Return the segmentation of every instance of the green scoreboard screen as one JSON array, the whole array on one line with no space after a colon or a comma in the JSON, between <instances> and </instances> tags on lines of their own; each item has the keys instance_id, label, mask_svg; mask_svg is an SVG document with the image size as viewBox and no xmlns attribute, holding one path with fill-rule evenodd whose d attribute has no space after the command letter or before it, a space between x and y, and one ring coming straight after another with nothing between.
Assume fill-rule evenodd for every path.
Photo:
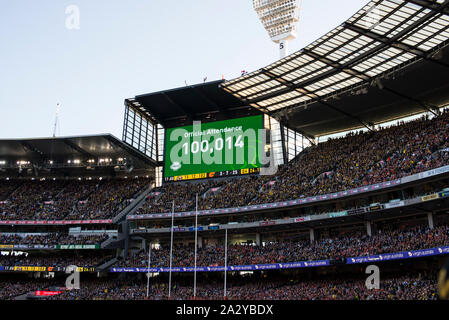
<instances>
[{"instance_id":1,"label":"green scoreboard screen","mask_svg":"<svg viewBox=\"0 0 449 320\"><path fill-rule=\"evenodd\" d=\"M164 182L212 178L259 173L261 166L261 159L264 148L262 141L263 130L263 115L206 123L195 122L191 125L182 127L167 129L165 137Z\"/></svg>"}]
</instances>

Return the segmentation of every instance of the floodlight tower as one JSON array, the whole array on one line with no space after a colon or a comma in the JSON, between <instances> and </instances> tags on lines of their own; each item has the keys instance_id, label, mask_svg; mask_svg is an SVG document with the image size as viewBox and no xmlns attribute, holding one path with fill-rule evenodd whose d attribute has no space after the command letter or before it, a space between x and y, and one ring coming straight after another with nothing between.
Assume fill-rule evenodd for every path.
<instances>
[{"instance_id":1,"label":"floodlight tower","mask_svg":"<svg viewBox=\"0 0 449 320\"><path fill-rule=\"evenodd\" d=\"M268 33L272 41L279 44L280 50L280 55L281 59L288 55L288 41L295 39L297 35L296 26L299 20L301 5L302 0L253 0L253 6L261 21Z\"/></svg>"}]
</instances>

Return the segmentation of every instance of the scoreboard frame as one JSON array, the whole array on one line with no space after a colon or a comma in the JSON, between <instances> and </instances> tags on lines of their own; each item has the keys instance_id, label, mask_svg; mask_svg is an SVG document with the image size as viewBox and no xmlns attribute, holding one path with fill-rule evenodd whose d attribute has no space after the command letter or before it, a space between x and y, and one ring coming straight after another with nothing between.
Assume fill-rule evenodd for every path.
<instances>
[{"instance_id":1,"label":"scoreboard frame","mask_svg":"<svg viewBox=\"0 0 449 320\"><path fill-rule=\"evenodd\" d=\"M199 173L181 175L177 176L167 177L165 170L166 165L167 145L167 138L168 136L167 131L171 129L181 128L183 127L172 127L168 128L164 128L164 150L163 154L162 177L162 182L165 183L178 182L185 181L206 180L230 177L253 175L260 174L261 167L248 168L232 170L203 172ZM261 116L261 129L265 129L265 118L262 114L258 115L248 116L248 117L252 117ZM232 120L247 118L247 117L237 117L235 118L231 118L224 120L205 122L203 123L211 123Z\"/></svg>"}]
</instances>

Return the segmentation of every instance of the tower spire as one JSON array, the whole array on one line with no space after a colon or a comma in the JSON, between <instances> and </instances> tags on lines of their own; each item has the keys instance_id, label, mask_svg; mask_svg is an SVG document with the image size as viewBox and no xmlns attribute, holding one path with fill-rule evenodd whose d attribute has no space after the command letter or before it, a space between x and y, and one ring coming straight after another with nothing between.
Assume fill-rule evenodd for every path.
<instances>
[{"instance_id":1,"label":"tower spire","mask_svg":"<svg viewBox=\"0 0 449 320\"><path fill-rule=\"evenodd\" d=\"M56 130L58 125L59 119L60 107L60 103L57 103L56 112L55 120L54 125L53 133L53 137L56 137Z\"/></svg>"}]
</instances>

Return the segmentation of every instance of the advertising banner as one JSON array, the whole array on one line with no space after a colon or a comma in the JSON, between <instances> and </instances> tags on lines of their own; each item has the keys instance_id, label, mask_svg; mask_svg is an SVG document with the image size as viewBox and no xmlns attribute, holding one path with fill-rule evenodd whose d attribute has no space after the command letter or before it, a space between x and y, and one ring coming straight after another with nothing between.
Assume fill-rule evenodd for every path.
<instances>
[{"instance_id":1,"label":"advertising banner","mask_svg":"<svg viewBox=\"0 0 449 320\"><path fill-rule=\"evenodd\" d=\"M0 266L0 271L5 271L26 272L65 272L66 268L64 267L57 267L37 266ZM96 267L78 267L76 272L89 272L93 273L97 271Z\"/></svg>"},{"instance_id":2,"label":"advertising banner","mask_svg":"<svg viewBox=\"0 0 449 320\"><path fill-rule=\"evenodd\" d=\"M110 224L112 223L112 219L108 219L104 220L61 220L55 221L51 220L47 221L48 220L38 221L33 221L13 220L0 220L0 225L66 225L89 224Z\"/></svg>"},{"instance_id":3,"label":"advertising banner","mask_svg":"<svg viewBox=\"0 0 449 320\"><path fill-rule=\"evenodd\" d=\"M34 295L37 296L53 296L61 294L64 291L35 291Z\"/></svg>"},{"instance_id":4,"label":"advertising banner","mask_svg":"<svg viewBox=\"0 0 449 320\"><path fill-rule=\"evenodd\" d=\"M348 212L346 211L343 211L341 212L330 213L329 216L331 218L333 218L347 216L348 214Z\"/></svg>"},{"instance_id":5,"label":"advertising banner","mask_svg":"<svg viewBox=\"0 0 449 320\"><path fill-rule=\"evenodd\" d=\"M258 225L263 226L267 226L276 225L276 221L262 221L258 223L260 224Z\"/></svg>"},{"instance_id":6,"label":"advertising banner","mask_svg":"<svg viewBox=\"0 0 449 320\"><path fill-rule=\"evenodd\" d=\"M268 264L252 265L228 266L227 269L229 271L246 271L269 270L285 269L298 268L316 267L325 266L329 266L330 264L329 260L320 260L318 261L299 262L287 263ZM148 273L148 268L111 268L109 272L118 273L124 272L129 273L137 273L141 272L144 273ZM211 266L207 267L197 267L197 272L221 272L225 271L224 266ZM194 267L173 267L171 272L194 272ZM165 272L169 272L170 268L150 268L150 272L155 273Z\"/></svg>"},{"instance_id":7,"label":"advertising banner","mask_svg":"<svg viewBox=\"0 0 449 320\"><path fill-rule=\"evenodd\" d=\"M443 192L440 192L439 195L440 198L449 197L449 192L447 191Z\"/></svg>"},{"instance_id":8,"label":"advertising banner","mask_svg":"<svg viewBox=\"0 0 449 320\"><path fill-rule=\"evenodd\" d=\"M439 198L439 194L433 194L431 195L424 196L420 199L424 202L438 199Z\"/></svg>"},{"instance_id":9,"label":"advertising banner","mask_svg":"<svg viewBox=\"0 0 449 320\"><path fill-rule=\"evenodd\" d=\"M91 245L58 245L57 244L56 249L65 250L75 250L94 249L100 249L100 245L98 244L95 244Z\"/></svg>"},{"instance_id":10,"label":"advertising banner","mask_svg":"<svg viewBox=\"0 0 449 320\"><path fill-rule=\"evenodd\" d=\"M389 253L377 255L357 257L346 258L346 264L353 264L370 263L403 259L425 257L438 255L449 254L449 246L442 247L403 252ZM254 265L228 266L227 271L247 271L270 270L313 267L330 266L330 260L318 260L316 261L297 262L289 263L266 264ZM111 268L110 272L116 273L127 272L134 273L143 272L147 273L149 268ZM211 266L209 267L197 267L197 272L224 272L224 266ZM194 272L194 267L174 267L171 272ZM150 268L150 272L156 273L163 272L169 272L170 268Z\"/></svg>"},{"instance_id":11,"label":"advertising banner","mask_svg":"<svg viewBox=\"0 0 449 320\"><path fill-rule=\"evenodd\" d=\"M346 261L347 264L370 263L373 262L394 260L401 259L415 258L447 254L449 253L449 247L438 247L440 248L435 248L420 250L404 252L391 253L361 257L357 257L347 258Z\"/></svg>"},{"instance_id":12,"label":"advertising banner","mask_svg":"<svg viewBox=\"0 0 449 320\"><path fill-rule=\"evenodd\" d=\"M385 204L385 208L387 209L392 208L400 207L405 205L405 202L403 201L394 201L396 202L392 202Z\"/></svg>"}]
</instances>

